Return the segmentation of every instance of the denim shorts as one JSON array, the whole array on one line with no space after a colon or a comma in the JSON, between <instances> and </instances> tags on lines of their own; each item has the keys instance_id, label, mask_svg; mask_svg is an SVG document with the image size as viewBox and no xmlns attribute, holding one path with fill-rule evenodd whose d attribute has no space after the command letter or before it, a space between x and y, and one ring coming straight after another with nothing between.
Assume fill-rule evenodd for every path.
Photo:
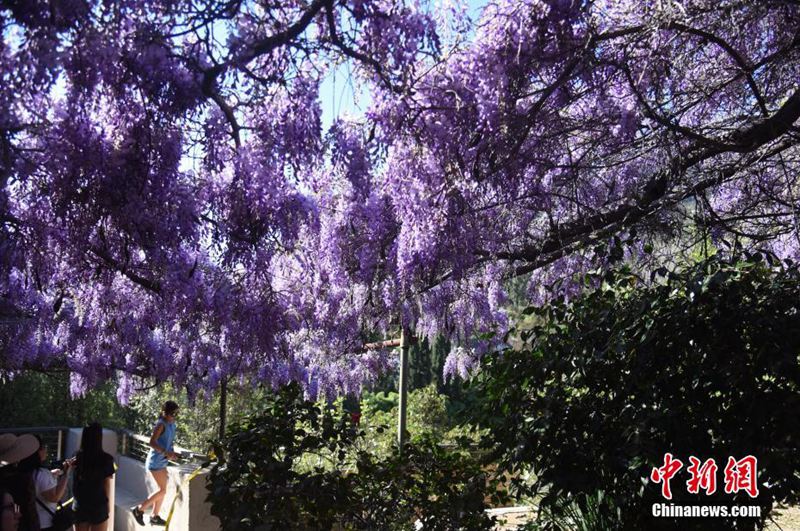
<instances>
[{"instance_id":1,"label":"denim shorts","mask_svg":"<svg viewBox=\"0 0 800 531\"><path fill-rule=\"evenodd\" d=\"M146 468L149 470L158 470L165 469L168 465L168 461L166 457L162 454L152 451L148 453L146 461Z\"/></svg>"}]
</instances>

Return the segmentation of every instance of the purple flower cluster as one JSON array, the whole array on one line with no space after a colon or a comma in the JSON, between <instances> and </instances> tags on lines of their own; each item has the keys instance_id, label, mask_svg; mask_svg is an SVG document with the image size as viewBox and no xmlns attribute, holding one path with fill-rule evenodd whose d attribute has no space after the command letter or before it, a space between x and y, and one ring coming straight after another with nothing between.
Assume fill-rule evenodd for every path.
<instances>
[{"instance_id":1,"label":"purple flower cluster","mask_svg":"<svg viewBox=\"0 0 800 531\"><path fill-rule=\"evenodd\" d=\"M800 260L799 222L800 8L791 2L715 0L630 1L504 0L489 2L474 24L458 4L395 0L297 1L275 3L138 0L74 0L58 2L6 2L0 12L0 374L35 368L69 370L76 396L107 379L117 377L122 401L146 378L170 381L201 394L232 378L275 386L299 380L310 397L359 392L363 385L395 365L391 351L366 347L407 327L421 338L448 337L454 346L444 372L467 378L509 327L507 290L521 276L528 301L541 302L555 294L574 297L583 287L581 274L610 264L599 248L630 239L622 257L640 268L689 256L695 247L727 241L771 250L783 259ZM337 120L323 131L320 86L345 61L372 99L363 117Z\"/></svg>"}]
</instances>

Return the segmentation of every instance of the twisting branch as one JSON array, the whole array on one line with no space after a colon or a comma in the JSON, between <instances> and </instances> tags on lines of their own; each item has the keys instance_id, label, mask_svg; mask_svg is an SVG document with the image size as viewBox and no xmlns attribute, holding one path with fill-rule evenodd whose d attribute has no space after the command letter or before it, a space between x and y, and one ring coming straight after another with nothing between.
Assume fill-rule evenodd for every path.
<instances>
[{"instance_id":1,"label":"twisting branch","mask_svg":"<svg viewBox=\"0 0 800 531\"><path fill-rule=\"evenodd\" d=\"M302 34L323 8L332 6L333 0L315 0L297 21L282 31L252 43L243 53L229 58L228 60L207 68L201 69L203 78L201 84L202 93L219 107L232 129L232 136L237 147L241 147L240 128L234 110L225 100L216 87L217 79L230 69L236 67L243 67L255 59L270 53L274 50L290 43Z\"/></svg>"},{"instance_id":2,"label":"twisting branch","mask_svg":"<svg viewBox=\"0 0 800 531\"><path fill-rule=\"evenodd\" d=\"M215 102L222 112L231 127L231 135L237 149L241 147L241 139L240 135L241 127L237 120L233 109L218 92L212 89L206 95Z\"/></svg>"},{"instance_id":3,"label":"twisting branch","mask_svg":"<svg viewBox=\"0 0 800 531\"><path fill-rule=\"evenodd\" d=\"M94 246L92 246L89 250L94 256L98 258L109 267L113 270L120 273L136 284L155 294L161 294L161 288L160 282L139 275L131 271L112 256L107 250Z\"/></svg>"},{"instance_id":4,"label":"twisting branch","mask_svg":"<svg viewBox=\"0 0 800 531\"><path fill-rule=\"evenodd\" d=\"M716 35L706 31L691 27L675 22L667 26L671 29L675 29L698 36L708 41L716 44L726 52L734 61L744 74L763 116L769 116L769 111L765 101L752 75L753 67L732 45L723 39Z\"/></svg>"},{"instance_id":5,"label":"twisting branch","mask_svg":"<svg viewBox=\"0 0 800 531\"><path fill-rule=\"evenodd\" d=\"M325 10L326 12L326 20L328 24L331 42L343 53L347 56L355 60L370 66L389 90L397 94L402 94L404 90L394 85L384 71L383 67L377 60L347 46L341 39L337 32L332 5L327 5Z\"/></svg>"},{"instance_id":6,"label":"twisting branch","mask_svg":"<svg viewBox=\"0 0 800 531\"><path fill-rule=\"evenodd\" d=\"M670 162L670 167L660 172L650 180L653 186L647 186L644 195L608 211L574 221L561 227L538 245L501 253L491 253L498 259L526 262L514 271L518 275L528 273L546 265L575 249L609 235L621 227L634 224L667 206L671 206L720 184L751 164L766 157L774 156L796 144L793 138L776 146L770 152L759 154L755 151L773 141L789 131L795 121L800 120L800 90L797 90L778 111L769 118L743 128L731 135L736 143L710 146L703 150L698 144L689 148L687 152L696 152L695 156L684 158L679 157ZM668 186L656 186L655 183L666 183L700 163L726 152L754 154L747 160L731 165L714 176L699 182L681 192L668 195ZM485 257L486 253L479 250L476 255Z\"/></svg>"}]
</instances>

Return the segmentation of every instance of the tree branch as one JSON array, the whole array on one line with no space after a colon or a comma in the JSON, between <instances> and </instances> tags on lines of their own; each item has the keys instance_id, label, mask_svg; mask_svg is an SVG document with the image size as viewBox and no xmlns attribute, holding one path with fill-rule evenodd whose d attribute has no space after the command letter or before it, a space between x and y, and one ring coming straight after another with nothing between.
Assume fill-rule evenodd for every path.
<instances>
[{"instance_id":1,"label":"tree branch","mask_svg":"<svg viewBox=\"0 0 800 531\"><path fill-rule=\"evenodd\" d=\"M744 74L754 96L763 115L768 116L769 112L764 99L752 75L753 67L735 48L726 41L714 34L679 23L675 22L668 25L672 28L698 36L708 41L716 44L726 52L734 61Z\"/></svg>"},{"instance_id":2,"label":"tree branch","mask_svg":"<svg viewBox=\"0 0 800 531\"><path fill-rule=\"evenodd\" d=\"M674 205L707 189L720 184L737 173L741 168L764 158L776 155L795 144L792 140L781 144L768 153L751 157L745 164L735 163L711 178L702 180L684 191L670 197L666 186L647 186L648 193L632 202L626 203L608 211L574 221L555 232L536 247L528 247L513 251L491 254L499 259L528 262L515 271L516 275L531 272L574 250L571 246L575 244L579 247L598 239L594 234L604 236L617 230L621 227L636 223L666 206ZM672 173L681 175L695 165L725 152L752 153L786 133L800 117L800 90L797 90L777 112L767 119L740 130L731 136L736 140L735 144L716 145L708 148L687 159L678 158L672 161L671 168L661 171L651 179L651 184L668 180ZM688 151L696 151L698 146L692 146ZM475 254L481 256L480 251Z\"/></svg>"},{"instance_id":3,"label":"tree branch","mask_svg":"<svg viewBox=\"0 0 800 531\"><path fill-rule=\"evenodd\" d=\"M331 42L348 57L371 66L376 73L389 90L397 94L402 94L403 90L395 86L384 72L381 64L374 59L347 46L341 39L337 33L332 5L325 6L326 14L326 18L329 28Z\"/></svg>"},{"instance_id":4,"label":"tree branch","mask_svg":"<svg viewBox=\"0 0 800 531\"><path fill-rule=\"evenodd\" d=\"M297 21L282 31L251 44L242 54L230 58L226 61L208 68L201 69L203 77L201 85L202 93L216 103L225 116L232 128L232 133L237 149L241 144L240 133L241 128L235 116L234 110L225 100L215 87L217 79L231 67L239 65L246 65L251 61L291 42L303 33L321 10L327 6L332 6L333 0L315 0Z\"/></svg>"},{"instance_id":5,"label":"tree branch","mask_svg":"<svg viewBox=\"0 0 800 531\"><path fill-rule=\"evenodd\" d=\"M100 259L108 266L115 271L120 273L136 284L155 294L161 294L161 285L158 281L143 277L127 269L127 267L119 263L107 250L92 246L89 250L93 255Z\"/></svg>"}]
</instances>

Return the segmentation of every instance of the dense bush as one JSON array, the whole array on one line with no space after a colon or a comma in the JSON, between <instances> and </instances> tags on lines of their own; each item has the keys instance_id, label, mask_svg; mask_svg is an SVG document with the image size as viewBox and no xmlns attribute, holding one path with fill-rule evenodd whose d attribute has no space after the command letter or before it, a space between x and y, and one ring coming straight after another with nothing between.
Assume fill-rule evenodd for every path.
<instances>
[{"instance_id":1,"label":"dense bush","mask_svg":"<svg viewBox=\"0 0 800 531\"><path fill-rule=\"evenodd\" d=\"M476 434L472 432L471 427L458 423L459 413L452 411L457 407L464 407L463 402L458 402L439 392L436 386L432 384L425 387L412 390L408 396L408 407L407 428L412 440L432 439L446 445L456 445L466 438L477 439ZM370 452L383 456L388 456L392 453L396 438L396 429L378 429L387 426L395 426L398 415L398 393L377 393L365 392L361 402L361 426L368 434L364 441Z\"/></svg>"},{"instance_id":2,"label":"dense bush","mask_svg":"<svg viewBox=\"0 0 800 531\"><path fill-rule=\"evenodd\" d=\"M442 447L433 438L421 438L406 446L401 456L395 446L389 458L382 458L366 452L359 452L357 462L358 474L350 477L353 496L357 502L343 513L341 522L348 528L357 529L403 530L414 529L414 522L422 523L422 530L476 530L493 528L493 520L485 514L487 495L496 502L499 498L494 493L496 484L489 480L476 461L467 454Z\"/></svg>"},{"instance_id":3,"label":"dense bush","mask_svg":"<svg viewBox=\"0 0 800 531\"><path fill-rule=\"evenodd\" d=\"M486 395L481 422L492 430L489 444L502 468L515 476L533 468L535 482L514 481L518 491L536 498L550 516L568 507L579 512L591 510L606 519L613 513L619 528L743 529L761 526L776 502L796 502L800 491L800 423L796 422L800 404L800 276L796 267L757 255L736 262L712 258L675 274L661 269L650 279L642 279L626 268L587 278L587 285L601 285L571 303L560 300L542 308L527 309L532 327L514 332L508 340L515 347L491 357L477 386ZM659 486L647 480L653 467L661 466L666 451L681 459L685 466L671 482L675 503L759 504L762 508L762 521L651 519L651 503L662 500ZM759 497L753 501L745 493L725 494L723 472L729 455L740 459L750 453L758 458ZM686 493L688 457L716 458L718 490L713 496Z\"/></svg>"},{"instance_id":4,"label":"dense bush","mask_svg":"<svg viewBox=\"0 0 800 531\"><path fill-rule=\"evenodd\" d=\"M348 417L304 399L299 386L291 385L265 399L263 412L248 417L230 427L227 437L216 445L217 462L212 467L209 477L209 497L213 514L219 517L225 530L270 529L330 529L337 525L347 529L374 529L397 530L413 529L416 521L422 522L427 530L490 529L493 523L485 513L489 482L477 463L466 454L440 448L433 439L423 439L406 447L401 455L396 449L386 458L363 450L364 432L351 424Z\"/></svg>"}]
</instances>

